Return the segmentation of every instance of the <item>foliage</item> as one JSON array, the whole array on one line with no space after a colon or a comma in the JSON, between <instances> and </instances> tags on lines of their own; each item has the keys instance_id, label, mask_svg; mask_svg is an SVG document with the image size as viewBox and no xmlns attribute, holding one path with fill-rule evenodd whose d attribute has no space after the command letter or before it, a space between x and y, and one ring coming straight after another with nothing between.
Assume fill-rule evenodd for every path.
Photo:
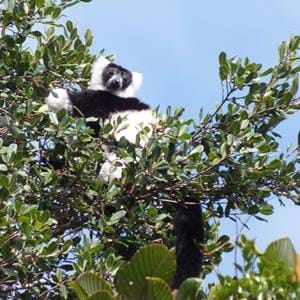
<instances>
[{"instance_id":1,"label":"foliage","mask_svg":"<svg viewBox=\"0 0 300 300\"><path fill-rule=\"evenodd\" d=\"M295 271L296 263L290 268L285 255L295 256L295 251L292 247L291 242L287 239L282 239L271 243L263 254L259 253L256 248L253 240L247 240L245 236L241 236L239 246L241 247L244 260L244 266L237 264L236 266L243 276L235 279L228 276L219 276L219 284L210 287L209 299L283 299L297 299L300 292L300 284L293 279L293 275Z\"/></svg>"},{"instance_id":2,"label":"foliage","mask_svg":"<svg viewBox=\"0 0 300 300\"><path fill-rule=\"evenodd\" d=\"M278 261L280 260L284 262L287 267L287 269L285 273L289 273L292 269L294 274L296 272L295 271L297 263L296 258L297 254L292 243L288 238L284 238L284 239L277 240L271 243L267 248L264 254L263 259L266 260L265 264L268 264L268 260L271 261Z\"/></svg>"},{"instance_id":3,"label":"foliage","mask_svg":"<svg viewBox=\"0 0 300 300\"><path fill-rule=\"evenodd\" d=\"M123 277L122 285L116 284L116 294L114 294L112 287L99 276L93 273L83 273L78 279L70 284L76 292L80 299L94 299L95 295L102 295L110 299L121 299L168 300L223 299L296 299L300 291L300 284L294 280L293 276L296 268L296 261L290 266L291 260L286 257L295 257L296 253L290 240L288 239L282 239L275 241L269 245L264 253L260 253L257 249L253 240L248 240L242 235L238 244L243 253L244 265L236 264L236 268L240 271L241 277L233 277L219 275L219 284L211 284L208 294L203 287L202 280L197 278L189 278L182 284L177 292L172 294L165 277L162 272L158 272L154 275L150 270L158 267L159 262L152 259L153 257L157 257L163 253L168 256L168 250L162 246L156 245L150 245L140 250L126 266L118 271L117 277ZM175 257L168 257L170 265L175 264ZM159 265L162 269L168 269ZM125 274L129 274L128 278Z\"/></svg>"},{"instance_id":4,"label":"foliage","mask_svg":"<svg viewBox=\"0 0 300 300\"><path fill-rule=\"evenodd\" d=\"M90 299L94 297L96 298L99 293L101 293L103 298L107 297L109 299L114 299L113 291L111 285L102 278L94 273L88 272L81 274L74 282L70 282L70 286L75 290L77 295L79 299ZM98 299L103 299L99 297Z\"/></svg>"},{"instance_id":5,"label":"foliage","mask_svg":"<svg viewBox=\"0 0 300 300\"><path fill-rule=\"evenodd\" d=\"M175 272L175 256L173 252L168 250L162 245L152 244L140 249L134 256L129 263L123 266L117 273L116 293L114 293L112 287L102 278L94 273L88 272L82 274L74 281L69 284L75 291L80 300L91 299L95 299L101 295L104 299L119 299L170 300L175 299L179 300L184 299L199 299L200 294L196 296L202 281L196 278L187 279L179 290L177 295L173 295L169 286L171 279Z\"/></svg>"},{"instance_id":6,"label":"foliage","mask_svg":"<svg viewBox=\"0 0 300 300\"><path fill-rule=\"evenodd\" d=\"M248 59L228 58L224 52L220 54L220 76L223 86L223 96L214 113L200 114L199 120L186 120L182 117L183 109L168 110L165 115L157 114L160 121L146 147L142 148L130 144L125 140L121 141L116 152L126 163L122 178L103 182L98 175L105 158L105 144L113 134L114 128L111 124L103 126L98 137L94 137L90 129L85 127L83 118L74 119L63 110L56 114L39 111L49 90L58 86L76 89L86 87L90 73L90 67L95 57L89 51L93 37L88 29L82 39L72 22L63 18L64 9L80 2L79 0L22 0L2 2L0 48L0 133L1 137L0 160L0 297L5 298L67 298L73 295L67 283L85 272L94 271L110 283L114 283L117 272L124 263L130 260L138 249L152 242L162 243L169 247L175 244L170 222L175 203L181 202L187 196L199 199L204 209L206 238L205 251L205 274L221 261L221 253L233 249L227 236L218 236L218 218L228 217L236 221L240 214L249 214L259 219L273 213L272 201L289 199L299 204L300 179L299 168L299 147L289 153L281 153L278 145L280 137L275 129L281 122L300 108L297 96L299 64L299 37L295 37L279 46L279 64L266 70ZM148 283L155 295L157 285L166 286L150 276ZM53 167L62 157L66 163L59 170Z\"/></svg>"},{"instance_id":7,"label":"foliage","mask_svg":"<svg viewBox=\"0 0 300 300\"><path fill-rule=\"evenodd\" d=\"M161 285L165 285L169 288L168 284L170 284L175 273L176 262L174 253L168 251L163 245L153 244L137 252L128 264L124 266L118 271L116 279L116 287L126 298L134 300L135 299L143 299L146 293L155 293L154 289L156 285L160 283L157 278L159 278L166 282Z\"/></svg>"}]
</instances>

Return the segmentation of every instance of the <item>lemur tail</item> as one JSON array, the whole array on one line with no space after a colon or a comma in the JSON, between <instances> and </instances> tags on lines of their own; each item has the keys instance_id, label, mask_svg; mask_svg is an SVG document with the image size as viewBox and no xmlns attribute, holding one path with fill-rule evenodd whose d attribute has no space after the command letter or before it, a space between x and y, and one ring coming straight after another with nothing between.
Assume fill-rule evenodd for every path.
<instances>
[{"instance_id":1,"label":"lemur tail","mask_svg":"<svg viewBox=\"0 0 300 300\"><path fill-rule=\"evenodd\" d=\"M172 287L174 289L178 289L182 282L186 279L192 277L199 277L202 268L203 260L203 254L198 244L204 242L204 234L202 214L201 206L198 202L184 207L178 207L173 216L176 236L176 258L177 266L175 275L173 280Z\"/></svg>"}]
</instances>

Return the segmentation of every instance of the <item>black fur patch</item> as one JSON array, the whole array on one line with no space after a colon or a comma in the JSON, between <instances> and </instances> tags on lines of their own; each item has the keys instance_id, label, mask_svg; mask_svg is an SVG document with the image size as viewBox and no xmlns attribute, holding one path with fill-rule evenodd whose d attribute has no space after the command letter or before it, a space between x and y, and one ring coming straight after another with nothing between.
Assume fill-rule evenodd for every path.
<instances>
[{"instance_id":1,"label":"black fur patch","mask_svg":"<svg viewBox=\"0 0 300 300\"><path fill-rule=\"evenodd\" d=\"M88 90L76 93L72 93L68 92L71 101L73 105L76 109L73 108L73 116L80 116L80 113L76 110L79 110L83 114L85 118L92 117L100 118L104 120L108 118L111 114L119 112L129 111L131 110L136 111L140 111L150 109L149 105L142 102L137 98L129 97L130 98L125 98L117 96L107 91L101 91ZM95 132L95 134L98 134L100 128L98 122L91 122L88 124Z\"/></svg>"}]
</instances>

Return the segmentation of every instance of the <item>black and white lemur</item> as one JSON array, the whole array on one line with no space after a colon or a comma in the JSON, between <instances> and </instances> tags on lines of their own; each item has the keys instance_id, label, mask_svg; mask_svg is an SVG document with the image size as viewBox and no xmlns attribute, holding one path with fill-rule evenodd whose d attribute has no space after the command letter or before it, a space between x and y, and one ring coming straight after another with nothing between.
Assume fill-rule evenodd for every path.
<instances>
[{"instance_id":1,"label":"black and white lemur","mask_svg":"<svg viewBox=\"0 0 300 300\"><path fill-rule=\"evenodd\" d=\"M130 71L116 64L112 63L103 56L99 56L101 57L93 64L91 81L87 90L79 92L70 92L64 89L55 89L46 99L46 103L50 110L56 111L63 108L67 109L73 116L80 116L79 110L86 118L92 117L104 120L113 119L119 116L126 116L125 125L113 136L118 142L123 135L130 142L136 144L136 135L141 130L143 125L148 125L152 126L156 121L155 115L148 104L142 102L137 98L133 97L136 91L140 86L142 82L142 75L138 73ZM176 236L176 256L177 266L175 275L172 284L172 288L177 289L184 280L190 277L198 277L201 271L203 256L202 252L199 247L199 243L203 243L203 227L201 207L195 199L186 196L185 201L191 204L178 206L173 216L173 220ZM99 122L92 122L86 124L94 129L96 135L99 131L100 127ZM140 141L140 146L145 146Z\"/></svg>"}]
</instances>

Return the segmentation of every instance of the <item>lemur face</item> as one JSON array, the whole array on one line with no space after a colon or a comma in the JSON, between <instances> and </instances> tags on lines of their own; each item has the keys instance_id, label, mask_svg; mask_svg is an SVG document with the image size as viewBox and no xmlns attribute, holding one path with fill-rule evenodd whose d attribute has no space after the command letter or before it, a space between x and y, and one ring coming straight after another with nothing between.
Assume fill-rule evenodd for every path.
<instances>
[{"instance_id":1,"label":"lemur face","mask_svg":"<svg viewBox=\"0 0 300 300\"><path fill-rule=\"evenodd\" d=\"M120 97L133 97L135 93L141 85L143 77L142 74L136 72L132 72L116 64L112 63L103 56L101 55L95 62L93 65L92 72L91 80L88 88L91 90L101 90L108 91Z\"/></svg>"},{"instance_id":2,"label":"lemur face","mask_svg":"<svg viewBox=\"0 0 300 300\"><path fill-rule=\"evenodd\" d=\"M132 73L126 69L116 64L112 63L110 63L103 71L102 76L102 80L104 87L111 91L124 90L132 83Z\"/></svg>"}]
</instances>

